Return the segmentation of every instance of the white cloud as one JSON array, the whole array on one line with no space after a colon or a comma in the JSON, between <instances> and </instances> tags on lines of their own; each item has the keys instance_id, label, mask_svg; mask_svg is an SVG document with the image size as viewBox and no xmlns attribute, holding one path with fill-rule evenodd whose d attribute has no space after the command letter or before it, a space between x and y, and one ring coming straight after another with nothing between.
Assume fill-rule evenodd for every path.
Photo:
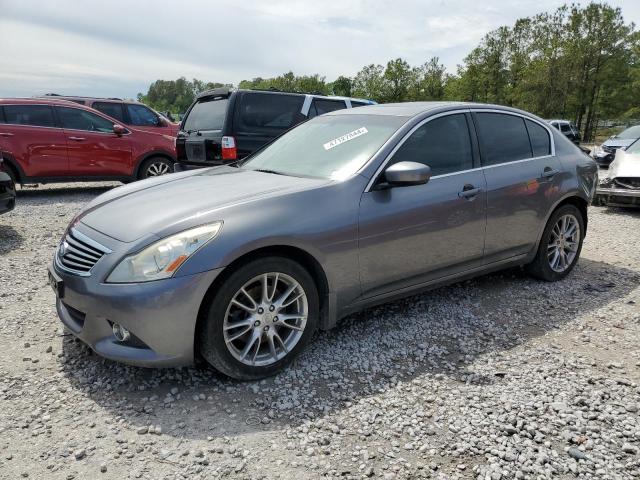
<instances>
[{"instance_id":1,"label":"white cloud","mask_svg":"<svg viewBox=\"0 0 640 480\"><path fill-rule=\"evenodd\" d=\"M321 73L331 80L341 74L353 75L364 65L401 57L416 65L436 55L451 71L490 29L513 22L516 18L554 9L563 2L559 0L524 0L507 4L499 0L480 2L469 0L326 0L321 2L308 0L183 1L177 4L146 0L131 1L117 0L102 3L67 0L37 3L26 0L0 0L0 96L29 95L50 92L132 97L158 78L196 77L204 80L236 83L245 78L273 76L292 69L297 74ZM640 21L640 3L635 0L614 0L614 4L622 6L626 21Z\"/></svg>"}]
</instances>

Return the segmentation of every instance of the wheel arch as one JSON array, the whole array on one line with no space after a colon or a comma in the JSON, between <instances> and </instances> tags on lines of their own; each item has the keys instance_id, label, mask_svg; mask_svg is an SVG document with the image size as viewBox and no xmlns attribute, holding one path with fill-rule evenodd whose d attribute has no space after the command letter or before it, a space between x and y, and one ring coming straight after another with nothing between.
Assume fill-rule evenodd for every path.
<instances>
[{"instance_id":1,"label":"wheel arch","mask_svg":"<svg viewBox=\"0 0 640 480\"><path fill-rule=\"evenodd\" d=\"M137 179L139 175L142 164L149 159L156 157L164 158L174 163L176 162L176 157L168 152L161 150L154 151L148 152L141 156L136 160L135 169L134 167L133 177Z\"/></svg>"},{"instance_id":2,"label":"wheel arch","mask_svg":"<svg viewBox=\"0 0 640 480\"><path fill-rule=\"evenodd\" d=\"M3 161L7 168L11 169L15 178L16 183L22 183L26 177L25 173L20 166L10 154L5 152L1 152L1 156Z\"/></svg>"},{"instance_id":3,"label":"wheel arch","mask_svg":"<svg viewBox=\"0 0 640 480\"><path fill-rule=\"evenodd\" d=\"M242 266L256 259L274 256L281 256L295 261L308 271L315 283L318 292L320 307L320 314L319 325L320 329L330 329L335 323L335 306L331 299L328 280L326 274L319 261L308 252L298 247L287 245L273 245L258 248L243 254L227 265L219 276L210 285L200 305L196 322L194 342L194 352L198 357L198 337L207 312L208 307L219 287L232 273Z\"/></svg>"},{"instance_id":4,"label":"wheel arch","mask_svg":"<svg viewBox=\"0 0 640 480\"><path fill-rule=\"evenodd\" d=\"M532 251L533 256L537 252L541 240L548 222L552 215L560 208L566 205L572 205L579 209L583 216L584 224L584 231L583 238L586 234L588 221L588 201L578 194L573 193L566 196L559 200L549 211L540 231L536 242L535 247Z\"/></svg>"}]
</instances>

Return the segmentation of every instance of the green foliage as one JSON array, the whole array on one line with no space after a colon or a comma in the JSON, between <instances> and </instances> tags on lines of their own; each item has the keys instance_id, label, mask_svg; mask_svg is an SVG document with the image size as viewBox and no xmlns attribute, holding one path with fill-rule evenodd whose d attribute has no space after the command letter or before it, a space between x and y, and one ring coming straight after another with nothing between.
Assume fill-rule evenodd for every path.
<instances>
[{"instance_id":1,"label":"green foliage","mask_svg":"<svg viewBox=\"0 0 640 480\"><path fill-rule=\"evenodd\" d=\"M577 4L563 6L552 12L542 13L529 18L518 19L511 27L503 26L487 34L465 58L455 74L449 74L436 56L414 68L403 58L391 59L385 66L373 64L365 66L352 78L341 76L329 84L320 74L297 76L291 71L273 78L256 78L239 82L240 88L328 94L357 97L383 102L454 100L503 104L528 110L546 118L558 117L572 120L581 128L586 139L592 138L599 120L632 120L640 117L640 35L633 24L625 23L620 9L601 3L591 3L583 7ZM159 80L151 85L146 95L138 94L140 100L161 111L184 112L199 91L223 85L182 78L174 81Z\"/></svg>"}]
</instances>

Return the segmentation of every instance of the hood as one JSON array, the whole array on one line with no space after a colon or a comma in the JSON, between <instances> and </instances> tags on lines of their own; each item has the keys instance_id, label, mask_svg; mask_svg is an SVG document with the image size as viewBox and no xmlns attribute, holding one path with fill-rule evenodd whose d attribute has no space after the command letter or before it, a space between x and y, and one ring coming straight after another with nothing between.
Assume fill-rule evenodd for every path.
<instances>
[{"instance_id":1,"label":"hood","mask_svg":"<svg viewBox=\"0 0 640 480\"><path fill-rule=\"evenodd\" d=\"M293 177L222 166L207 169L168 175L141 181L115 189L96 198L81 215L80 222L119 241L132 242L144 236L152 235L176 225L176 232L184 228L176 224L184 223L184 227L224 219L224 214L218 211L230 206L251 202L273 196L279 196L327 184L329 180Z\"/></svg>"},{"instance_id":2,"label":"hood","mask_svg":"<svg viewBox=\"0 0 640 480\"><path fill-rule=\"evenodd\" d=\"M612 179L620 177L635 177L640 178L640 154L634 154L628 153L622 150L618 150L614 160L611 164L607 176Z\"/></svg>"},{"instance_id":3,"label":"hood","mask_svg":"<svg viewBox=\"0 0 640 480\"><path fill-rule=\"evenodd\" d=\"M617 149L622 147L627 148L638 139L623 139L612 137L605 141L602 145L603 147L605 146L615 148Z\"/></svg>"}]
</instances>

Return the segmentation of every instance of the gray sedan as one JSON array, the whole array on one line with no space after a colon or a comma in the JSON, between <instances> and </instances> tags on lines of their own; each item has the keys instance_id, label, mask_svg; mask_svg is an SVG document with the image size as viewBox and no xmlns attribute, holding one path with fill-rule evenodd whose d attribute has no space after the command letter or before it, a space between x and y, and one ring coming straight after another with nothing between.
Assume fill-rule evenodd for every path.
<instances>
[{"instance_id":1,"label":"gray sedan","mask_svg":"<svg viewBox=\"0 0 640 480\"><path fill-rule=\"evenodd\" d=\"M57 250L48 276L57 296L57 313L67 329L104 357L141 366L174 366L190 364L199 356L218 370L236 379L256 379L275 373L300 353L317 329L330 329L342 317L363 308L498 269L522 265L536 277L550 282L564 278L576 264L587 228L587 209L596 188L597 165L542 119L522 111L498 106L458 103L408 103L379 105L332 112L297 126L254 155L238 163L148 179L115 189L96 198L72 221Z\"/></svg>"}]
</instances>

